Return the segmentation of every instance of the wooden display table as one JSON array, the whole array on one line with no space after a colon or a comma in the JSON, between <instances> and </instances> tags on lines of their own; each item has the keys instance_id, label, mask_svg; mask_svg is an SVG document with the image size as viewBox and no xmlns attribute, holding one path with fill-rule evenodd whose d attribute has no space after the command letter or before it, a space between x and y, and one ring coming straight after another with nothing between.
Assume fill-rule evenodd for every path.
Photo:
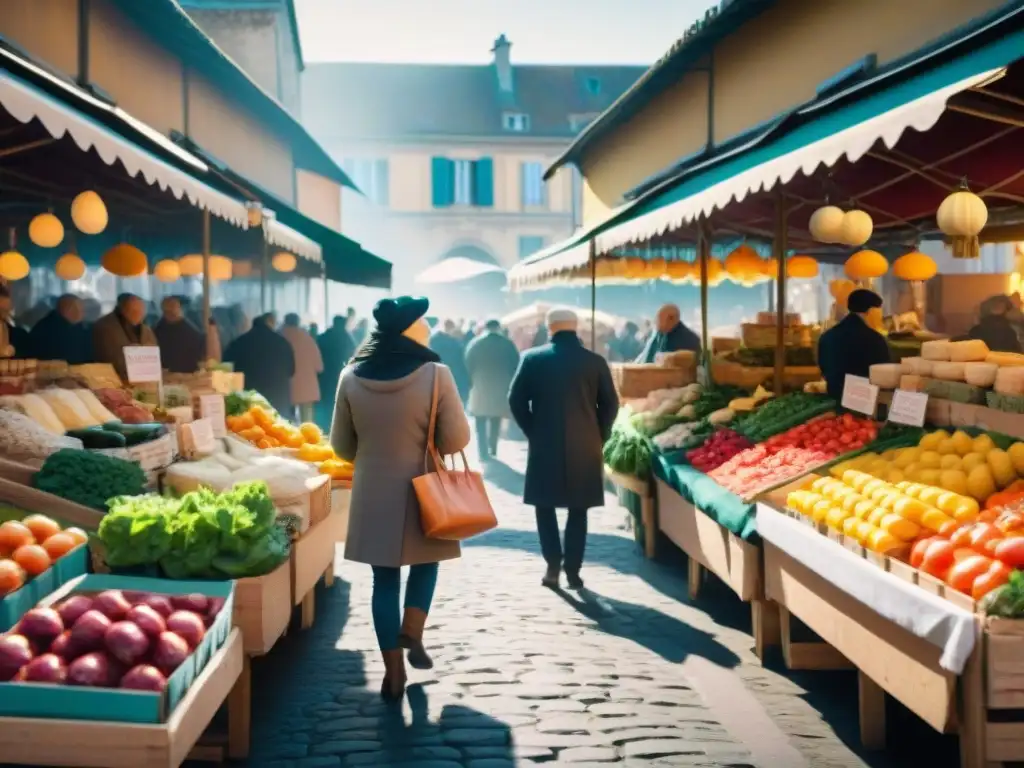
<instances>
[{"instance_id":1,"label":"wooden display table","mask_svg":"<svg viewBox=\"0 0 1024 768\"><path fill-rule=\"evenodd\" d=\"M643 480L636 476L620 473L605 465L605 473L610 482L618 488L630 491L639 497L640 503L641 522L644 528L644 553L647 558L652 559L656 556L657 528L657 518L655 505L650 482Z\"/></svg>"},{"instance_id":2,"label":"wooden display table","mask_svg":"<svg viewBox=\"0 0 1024 768\"><path fill-rule=\"evenodd\" d=\"M315 588L322 578L328 581L328 587L333 583L333 568L337 541L344 537L347 521L343 514L332 511L324 519L311 526L293 545L291 561L291 605L300 607L300 626L303 630L311 627L315 619Z\"/></svg>"}]
</instances>

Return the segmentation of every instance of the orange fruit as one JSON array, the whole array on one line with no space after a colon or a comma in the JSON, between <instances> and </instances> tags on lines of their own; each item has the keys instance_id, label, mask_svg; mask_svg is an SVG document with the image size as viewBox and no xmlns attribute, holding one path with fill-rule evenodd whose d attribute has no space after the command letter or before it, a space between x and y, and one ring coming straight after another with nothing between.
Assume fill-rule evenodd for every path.
<instances>
[{"instance_id":1,"label":"orange fruit","mask_svg":"<svg viewBox=\"0 0 1024 768\"><path fill-rule=\"evenodd\" d=\"M76 544L85 544L88 540L88 534L80 528L76 527L72 527L64 530L63 533L72 537Z\"/></svg>"},{"instance_id":2,"label":"orange fruit","mask_svg":"<svg viewBox=\"0 0 1024 768\"><path fill-rule=\"evenodd\" d=\"M295 430L290 430L286 435L283 442L287 447L296 449L301 447L306 441L302 432Z\"/></svg>"},{"instance_id":3,"label":"orange fruit","mask_svg":"<svg viewBox=\"0 0 1024 768\"><path fill-rule=\"evenodd\" d=\"M0 547L11 554L20 547L25 545L34 543L35 539L30 529L20 522L16 521L6 521L0 527Z\"/></svg>"},{"instance_id":4,"label":"orange fruit","mask_svg":"<svg viewBox=\"0 0 1024 768\"><path fill-rule=\"evenodd\" d=\"M42 543L55 534L60 533L61 527L56 521L44 515L38 514L33 514L23 519L22 523L30 530L34 538L37 543Z\"/></svg>"},{"instance_id":5,"label":"orange fruit","mask_svg":"<svg viewBox=\"0 0 1024 768\"><path fill-rule=\"evenodd\" d=\"M65 555L80 544L75 538L65 533L58 533L48 538L42 545L43 548L52 560L56 560Z\"/></svg>"},{"instance_id":6,"label":"orange fruit","mask_svg":"<svg viewBox=\"0 0 1024 768\"><path fill-rule=\"evenodd\" d=\"M7 595L19 589L23 586L25 579L25 572L17 563L11 560L0 560L0 597Z\"/></svg>"},{"instance_id":7,"label":"orange fruit","mask_svg":"<svg viewBox=\"0 0 1024 768\"><path fill-rule=\"evenodd\" d=\"M319 443L323 437L320 429L315 423L305 422L298 428L305 442L314 443Z\"/></svg>"},{"instance_id":8,"label":"orange fruit","mask_svg":"<svg viewBox=\"0 0 1024 768\"><path fill-rule=\"evenodd\" d=\"M12 558L30 576L34 577L44 572L51 566L52 562L50 556L44 548L37 544L27 544L14 551Z\"/></svg>"},{"instance_id":9,"label":"orange fruit","mask_svg":"<svg viewBox=\"0 0 1024 768\"><path fill-rule=\"evenodd\" d=\"M262 406L256 405L251 408L249 412L253 419L255 425L265 428L273 424L273 418Z\"/></svg>"},{"instance_id":10,"label":"orange fruit","mask_svg":"<svg viewBox=\"0 0 1024 768\"><path fill-rule=\"evenodd\" d=\"M246 430L255 426L255 421L251 413L247 412L235 417L235 426L234 431L238 432Z\"/></svg>"},{"instance_id":11,"label":"orange fruit","mask_svg":"<svg viewBox=\"0 0 1024 768\"><path fill-rule=\"evenodd\" d=\"M264 449L268 449L274 447L270 440L267 438L262 438L256 443L258 448Z\"/></svg>"}]
</instances>

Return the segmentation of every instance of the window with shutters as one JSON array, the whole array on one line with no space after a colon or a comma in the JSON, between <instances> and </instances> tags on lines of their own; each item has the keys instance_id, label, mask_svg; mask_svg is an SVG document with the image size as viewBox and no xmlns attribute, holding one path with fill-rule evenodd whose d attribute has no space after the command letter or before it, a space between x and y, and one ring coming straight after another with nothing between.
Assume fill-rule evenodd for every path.
<instances>
[{"instance_id":1,"label":"window with shutters","mask_svg":"<svg viewBox=\"0 0 1024 768\"><path fill-rule=\"evenodd\" d=\"M476 160L460 159L453 160L445 158L435 157L432 161L432 201L435 208L455 205L466 206L489 207L493 206L493 161L489 158L481 158Z\"/></svg>"},{"instance_id":2,"label":"window with shutters","mask_svg":"<svg viewBox=\"0 0 1024 768\"><path fill-rule=\"evenodd\" d=\"M453 203L457 205L470 205L473 201L473 162L469 160L453 160L454 170L454 188Z\"/></svg>"},{"instance_id":3,"label":"window with shutters","mask_svg":"<svg viewBox=\"0 0 1024 768\"><path fill-rule=\"evenodd\" d=\"M547 205L546 186L543 178L544 172L544 165L539 162L522 162L521 167L521 200L523 208L535 208Z\"/></svg>"},{"instance_id":4,"label":"window with shutters","mask_svg":"<svg viewBox=\"0 0 1024 768\"><path fill-rule=\"evenodd\" d=\"M514 132L528 132L530 128L530 122L529 115L522 113L517 113L507 112L503 114L503 126L504 130Z\"/></svg>"}]
</instances>

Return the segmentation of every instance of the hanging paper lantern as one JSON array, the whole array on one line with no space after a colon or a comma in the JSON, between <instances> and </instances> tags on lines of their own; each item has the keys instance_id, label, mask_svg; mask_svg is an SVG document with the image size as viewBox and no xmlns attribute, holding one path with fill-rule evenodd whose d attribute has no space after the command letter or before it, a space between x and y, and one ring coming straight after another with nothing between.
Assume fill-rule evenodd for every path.
<instances>
[{"instance_id":1,"label":"hanging paper lantern","mask_svg":"<svg viewBox=\"0 0 1024 768\"><path fill-rule=\"evenodd\" d=\"M814 240L824 243L835 243L840 242L841 231L844 219L844 212L836 206L826 205L816 210L811 216L808 223L808 230Z\"/></svg>"},{"instance_id":2,"label":"hanging paper lantern","mask_svg":"<svg viewBox=\"0 0 1024 768\"><path fill-rule=\"evenodd\" d=\"M829 284L829 291L831 296L838 301L841 300L845 304L846 297L856 288L856 284L850 280L846 279L834 279Z\"/></svg>"},{"instance_id":3,"label":"hanging paper lantern","mask_svg":"<svg viewBox=\"0 0 1024 768\"><path fill-rule=\"evenodd\" d=\"M649 279L660 279L665 275L667 264L665 259L660 257L647 260L645 268L645 276Z\"/></svg>"},{"instance_id":4,"label":"hanging paper lantern","mask_svg":"<svg viewBox=\"0 0 1024 768\"><path fill-rule=\"evenodd\" d=\"M818 262L814 258L803 255L796 255L791 257L787 260L786 277L801 279L818 277L819 272Z\"/></svg>"},{"instance_id":5,"label":"hanging paper lantern","mask_svg":"<svg viewBox=\"0 0 1024 768\"><path fill-rule=\"evenodd\" d=\"M981 198L964 188L948 196L940 205L936 215L936 221L939 229L951 239L952 255L956 258L978 258L980 254L980 245L978 236L987 223L988 215L987 207Z\"/></svg>"},{"instance_id":6,"label":"hanging paper lantern","mask_svg":"<svg viewBox=\"0 0 1024 768\"><path fill-rule=\"evenodd\" d=\"M707 263L707 273L708 285L713 287L722 283L728 276L724 265L722 261L718 259L709 259ZM698 263L696 276L699 285L700 277L699 264Z\"/></svg>"},{"instance_id":7,"label":"hanging paper lantern","mask_svg":"<svg viewBox=\"0 0 1024 768\"><path fill-rule=\"evenodd\" d=\"M778 260L774 258L769 258L767 259L762 259L759 266L762 275L769 280L776 280L778 277Z\"/></svg>"},{"instance_id":8,"label":"hanging paper lantern","mask_svg":"<svg viewBox=\"0 0 1024 768\"><path fill-rule=\"evenodd\" d=\"M645 260L638 258L629 258L624 259L625 267L623 276L627 279L632 280L643 279L646 272L646 264Z\"/></svg>"},{"instance_id":9,"label":"hanging paper lantern","mask_svg":"<svg viewBox=\"0 0 1024 768\"><path fill-rule=\"evenodd\" d=\"M874 250L862 250L849 257L845 263L844 270L847 276L853 280L871 280L882 276L888 271L889 265L884 256Z\"/></svg>"},{"instance_id":10,"label":"hanging paper lantern","mask_svg":"<svg viewBox=\"0 0 1024 768\"><path fill-rule=\"evenodd\" d=\"M935 261L925 254L917 251L913 251L898 258L893 264L893 272L896 277L909 281L926 281L937 275L937 265Z\"/></svg>"},{"instance_id":11,"label":"hanging paper lantern","mask_svg":"<svg viewBox=\"0 0 1024 768\"><path fill-rule=\"evenodd\" d=\"M126 243L120 243L107 250L101 258L101 264L105 270L119 277L135 277L145 274L148 270L148 263L146 255L136 247Z\"/></svg>"},{"instance_id":12,"label":"hanging paper lantern","mask_svg":"<svg viewBox=\"0 0 1024 768\"><path fill-rule=\"evenodd\" d=\"M194 254L190 254L179 258L178 263L181 277L193 277L201 275L203 271L203 259L202 255Z\"/></svg>"},{"instance_id":13,"label":"hanging paper lantern","mask_svg":"<svg viewBox=\"0 0 1024 768\"><path fill-rule=\"evenodd\" d=\"M242 278L247 277L253 274L253 267L252 262L241 260L233 263L233 277L238 278Z\"/></svg>"},{"instance_id":14,"label":"hanging paper lantern","mask_svg":"<svg viewBox=\"0 0 1024 768\"><path fill-rule=\"evenodd\" d=\"M665 278L673 282L678 283L688 280L693 275L693 265L689 262L681 260L673 260L666 263Z\"/></svg>"},{"instance_id":15,"label":"hanging paper lantern","mask_svg":"<svg viewBox=\"0 0 1024 768\"><path fill-rule=\"evenodd\" d=\"M179 263L172 259L165 259L158 262L154 267L153 274L158 280L165 283L169 283L177 281L181 275Z\"/></svg>"},{"instance_id":16,"label":"hanging paper lantern","mask_svg":"<svg viewBox=\"0 0 1024 768\"><path fill-rule=\"evenodd\" d=\"M873 222L870 215L860 210L851 210L844 214L839 233L839 238L836 242L855 247L863 245L869 240L873 231Z\"/></svg>"},{"instance_id":17,"label":"hanging paper lantern","mask_svg":"<svg viewBox=\"0 0 1024 768\"><path fill-rule=\"evenodd\" d=\"M290 253L282 251L275 254L272 258L271 265L277 272L288 273L294 271L297 265L296 257Z\"/></svg>"},{"instance_id":18,"label":"hanging paper lantern","mask_svg":"<svg viewBox=\"0 0 1024 768\"><path fill-rule=\"evenodd\" d=\"M77 195L71 203L71 219L78 230L85 234L94 235L104 231L108 223L108 212L102 199L95 191L87 190Z\"/></svg>"},{"instance_id":19,"label":"hanging paper lantern","mask_svg":"<svg viewBox=\"0 0 1024 768\"><path fill-rule=\"evenodd\" d=\"M16 281L25 278L30 273L30 266L28 260L19 252L13 249L0 254L0 278L12 281Z\"/></svg>"},{"instance_id":20,"label":"hanging paper lantern","mask_svg":"<svg viewBox=\"0 0 1024 768\"><path fill-rule=\"evenodd\" d=\"M729 276L738 282L753 280L757 276L761 276L761 259L755 250L747 244L741 244L726 256L724 266Z\"/></svg>"},{"instance_id":21,"label":"hanging paper lantern","mask_svg":"<svg viewBox=\"0 0 1024 768\"><path fill-rule=\"evenodd\" d=\"M209 276L211 281L227 281L231 279L233 274L233 263L229 258L218 255L211 255L209 259Z\"/></svg>"},{"instance_id":22,"label":"hanging paper lantern","mask_svg":"<svg viewBox=\"0 0 1024 768\"><path fill-rule=\"evenodd\" d=\"M58 246L64 239L64 227L60 220L51 213L43 213L34 217L31 221L28 229L29 239L36 245L43 248L52 248Z\"/></svg>"},{"instance_id":23,"label":"hanging paper lantern","mask_svg":"<svg viewBox=\"0 0 1024 768\"><path fill-rule=\"evenodd\" d=\"M61 256L55 264L55 274L61 279L67 281L75 281L82 278L86 270L86 266L83 260L75 253L68 253Z\"/></svg>"}]
</instances>

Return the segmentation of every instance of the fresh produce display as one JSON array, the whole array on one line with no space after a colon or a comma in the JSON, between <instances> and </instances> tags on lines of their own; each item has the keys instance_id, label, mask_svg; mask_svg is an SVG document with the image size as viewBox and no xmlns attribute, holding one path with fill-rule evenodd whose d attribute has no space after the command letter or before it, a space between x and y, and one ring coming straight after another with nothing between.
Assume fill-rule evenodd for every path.
<instances>
[{"instance_id":1,"label":"fresh produce display","mask_svg":"<svg viewBox=\"0 0 1024 768\"><path fill-rule=\"evenodd\" d=\"M19 519L6 519L0 526L0 598L16 591L30 579L43 573L56 561L87 541L87 534L78 527L63 528L60 524L45 515L31 514Z\"/></svg>"},{"instance_id":2,"label":"fresh produce display","mask_svg":"<svg viewBox=\"0 0 1024 768\"><path fill-rule=\"evenodd\" d=\"M729 429L719 429L701 446L687 452L686 457L693 467L703 472L707 473L715 469L741 452L751 447L751 442L741 435Z\"/></svg>"},{"instance_id":3,"label":"fresh produce display","mask_svg":"<svg viewBox=\"0 0 1024 768\"><path fill-rule=\"evenodd\" d=\"M52 607L37 606L25 614L10 632L0 636L0 682L118 688L159 693L166 688L168 678L194 651L223 607L225 600L202 595L172 596L109 590L95 595L75 594Z\"/></svg>"},{"instance_id":4,"label":"fresh produce display","mask_svg":"<svg viewBox=\"0 0 1024 768\"><path fill-rule=\"evenodd\" d=\"M773 367L775 363L775 351L774 347L758 348L750 348L742 347L724 355L725 359L747 367ZM801 347L787 346L785 353L785 367L808 367L817 366L814 350L809 347Z\"/></svg>"},{"instance_id":5,"label":"fresh produce display","mask_svg":"<svg viewBox=\"0 0 1024 768\"><path fill-rule=\"evenodd\" d=\"M146 475L137 463L83 450L63 449L51 455L45 460L41 469L33 476L33 487L97 510L107 510L107 499L115 496L141 494L146 485Z\"/></svg>"},{"instance_id":6,"label":"fresh produce display","mask_svg":"<svg viewBox=\"0 0 1024 768\"><path fill-rule=\"evenodd\" d=\"M154 422L138 424L128 424L118 421L113 421L101 425L69 430L67 436L80 440L86 449L101 449L133 446L152 441L168 433L167 427L163 424Z\"/></svg>"},{"instance_id":7,"label":"fresh produce display","mask_svg":"<svg viewBox=\"0 0 1024 768\"><path fill-rule=\"evenodd\" d=\"M106 409L113 413L113 417L127 424L144 424L152 421L152 413L133 399L131 392L122 389L105 388L95 390L94 394ZM113 420L112 418L105 418L96 423L106 423Z\"/></svg>"},{"instance_id":8,"label":"fresh produce display","mask_svg":"<svg viewBox=\"0 0 1024 768\"><path fill-rule=\"evenodd\" d=\"M987 616L991 616L1012 619L1018 619L1024 616L1024 572L1015 569L1008 577L1007 583L991 591L982 600L980 606Z\"/></svg>"},{"instance_id":9,"label":"fresh produce display","mask_svg":"<svg viewBox=\"0 0 1024 768\"><path fill-rule=\"evenodd\" d=\"M734 416L728 405L742 391L732 387L703 388L695 383L681 388L651 391L646 398L629 401L633 425L637 431L649 437L659 434L672 425L709 419L715 424L728 424Z\"/></svg>"},{"instance_id":10,"label":"fresh produce display","mask_svg":"<svg viewBox=\"0 0 1024 768\"><path fill-rule=\"evenodd\" d=\"M301 496L307 492L307 481L320 473L316 467L306 462L274 455L261 450L244 441L232 438L225 441L226 450L218 451L197 461L179 462L166 469L163 486L179 496L204 486L218 492L228 490L241 482L260 481L267 484L271 497L275 499L293 499Z\"/></svg>"},{"instance_id":11,"label":"fresh produce display","mask_svg":"<svg viewBox=\"0 0 1024 768\"><path fill-rule=\"evenodd\" d=\"M249 411L253 406L258 405L267 411L276 413L267 400L255 390L233 392L225 395L225 410L226 416L239 416Z\"/></svg>"},{"instance_id":12,"label":"fresh produce display","mask_svg":"<svg viewBox=\"0 0 1024 768\"><path fill-rule=\"evenodd\" d=\"M800 392L794 392L765 402L761 407L737 421L733 428L753 442L758 443L798 425L802 424L819 415L835 409L836 403L829 398Z\"/></svg>"},{"instance_id":13,"label":"fresh produce display","mask_svg":"<svg viewBox=\"0 0 1024 768\"><path fill-rule=\"evenodd\" d=\"M650 476L652 453L652 443L648 437L636 429L632 422L632 411L627 407L620 410L612 429L611 436L604 446L603 453L605 464L615 471L643 478Z\"/></svg>"},{"instance_id":14,"label":"fresh produce display","mask_svg":"<svg viewBox=\"0 0 1024 768\"><path fill-rule=\"evenodd\" d=\"M100 523L97 537L103 546L107 564L113 569L157 567L168 577L174 579L201 578L232 579L263 575L272 571L289 557L290 539L284 520L280 525L266 484L260 481L237 484L231 491L219 493L203 488L186 494L179 499L150 495L112 498L109 503L110 510Z\"/></svg>"},{"instance_id":15,"label":"fresh produce display","mask_svg":"<svg viewBox=\"0 0 1024 768\"><path fill-rule=\"evenodd\" d=\"M705 421L700 422L688 422L674 424L652 438L652 442L662 451L669 451L687 447L691 445L703 443L715 429Z\"/></svg>"},{"instance_id":16,"label":"fresh produce display","mask_svg":"<svg viewBox=\"0 0 1024 768\"><path fill-rule=\"evenodd\" d=\"M72 437L65 437L48 430L23 413L0 408L0 457L20 461L44 459L51 454L63 448L82 448L82 442Z\"/></svg>"}]
</instances>

